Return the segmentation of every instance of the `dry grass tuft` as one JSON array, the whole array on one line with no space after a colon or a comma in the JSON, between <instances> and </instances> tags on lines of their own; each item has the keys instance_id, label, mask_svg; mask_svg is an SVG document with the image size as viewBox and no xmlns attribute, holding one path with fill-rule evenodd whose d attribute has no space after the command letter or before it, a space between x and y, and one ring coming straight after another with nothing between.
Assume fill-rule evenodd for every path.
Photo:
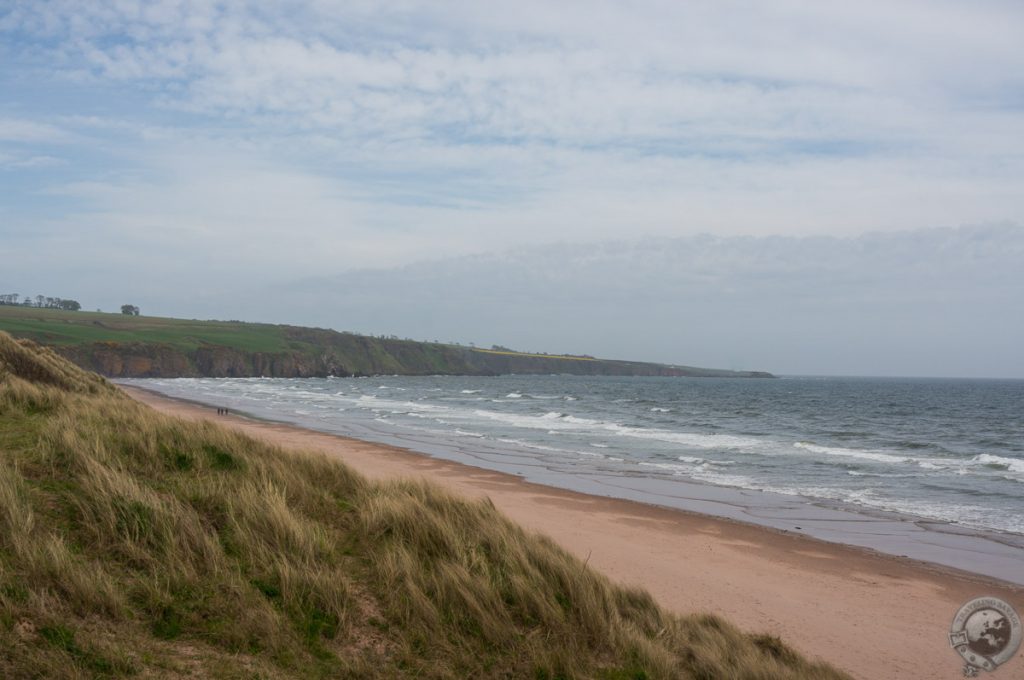
<instances>
[{"instance_id":1,"label":"dry grass tuft","mask_svg":"<svg viewBox=\"0 0 1024 680\"><path fill-rule=\"evenodd\" d=\"M114 388L100 376L82 369L60 357L50 349L26 339L16 340L6 333L0 331L0 378L6 373L31 383L55 386L67 391L90 393L110 392Z\"/></svg>"},{"instance_id":2,"label":"dry grass tuft","mask_svg":"<svg viewBox=\"0 0 1024 680\"><path fill-rule=\"evenodd\" d=\"M661 610L645 592L618 587L543 537L526 533L485 502L469 502L422 483L372 483L324 456L289 453L210 423L189 423L165 417L127 398L99 378L74 368L47 350L0 335L0 677L220 677L633 678L840 678L838 671L806 661L775 638L746 635L715 616L678 617Z\"/></svg>"}]
</instances>

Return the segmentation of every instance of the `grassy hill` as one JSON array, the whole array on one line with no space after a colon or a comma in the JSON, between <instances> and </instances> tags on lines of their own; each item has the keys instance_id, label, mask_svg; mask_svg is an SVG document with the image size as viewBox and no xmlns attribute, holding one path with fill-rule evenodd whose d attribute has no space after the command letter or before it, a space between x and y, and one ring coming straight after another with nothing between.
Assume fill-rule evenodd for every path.
<instances>
[{"instance_id":1,"label":"grassy hill","mask_svg":"<svg viewBox=\"0 0 1024 680\"><path fill-rule=\"evenodd\" d=\"M51 351L0 333L0 678L188 677L519 678L816 678L846 677L824 665L809 663L773 637L744 634L713 614L679 617L662 611L645 592L616 586L545 538L522 531L485 502L465 501L423 483L374 483L323 455L290 453L208 422L194 423L163 416L132 400L98 376L80 370Z\"/></svg>"},{"instance_id":2,"label":"grassy hill","mask_svg":"<svg viewBox=\"0 0 1024 680\"><path fill-rule=\"evenodd\" d=\"M765 372L738 372L661 364L596 359L592 357L543 354L473 348L457 345L373 337L322 329L231 321L204 321L42 309L0 305L0 330L44 344L83 367L111 377L178 377L197 376L220 377L310 377L388 374L419 375L448 374L471 375L527 374L636 375L716 377L771 377Z\"/></svg>"}]
</instances>

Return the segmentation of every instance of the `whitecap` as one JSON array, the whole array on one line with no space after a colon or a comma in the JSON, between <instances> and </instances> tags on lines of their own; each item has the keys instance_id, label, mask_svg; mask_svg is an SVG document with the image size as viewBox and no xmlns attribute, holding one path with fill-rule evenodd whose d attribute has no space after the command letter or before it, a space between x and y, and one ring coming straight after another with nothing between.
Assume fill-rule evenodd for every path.
<instances>
[{"instance_id":1,"label":"whitecap","mask_svg":"<svg viewBox=\"0 0 1024 680\"><path fill-rule=\"evenodd\" d=\"M761 446L763 441L753 438L722 434L705 434L682 432L669 430L640 428L574 416L559 412L552 411L539 416L504 413L495 411L477 410L474 415L521 427L543 429L556 434L561 430L569 430L595 432L611 432L617 436L679 444L695 448L710 449L748 449Z\"/></svg>"},{"instance_id":2,"label":"whitecap","mask_svg":"<svg viewBox=\"0 0 1024 680\"><path fill-rule=\"evenodd\" d=\"M1024 460L1009 458L1001 456L989 454L980 454L971 459L972 463L983 465L990 467L997 468L1012 472L1020 473L1024 473Z\"/></svg>"},{"instance_id":3,"label":"whitecap","mask_svg":"<svg viewBox=\"0 0 1024 680\"><path fill-rule=\"evenodd\" d=\"M680 475L684 475L695 471L694 467L690 465L682 465L667 463L645 462L640 462L639 465L645 467L651 467L659 469L671 471L673 474Z\"/></svg>"},{"instance_id":4,"label":"whitecap","mask_svg":"<svg viewBox=\"0 0 1024 680\"><path fill-rule=\"evenodd\" d=\"M608 425L605 429L610 429L620 436L676 443L695 448L710 449L748 449L760 447L763 442L754 438L722 434L705 434L656 429L648 429L631 427L619 425Z\"/></svg>"},{"instance_id":5,"label":"whitecap","mask_svg":"<svg viewBox=\"0 0 1024 680\"><path fill-rule=\"evenodd\" d=\"M793 446L810 452L832 456L846 457L867 460L882 463L897 464L911 462L913 459L901 456L897 456L887 453L876 451L823 446L805 442L796 442Z\"/></svg>"}]
</instances>

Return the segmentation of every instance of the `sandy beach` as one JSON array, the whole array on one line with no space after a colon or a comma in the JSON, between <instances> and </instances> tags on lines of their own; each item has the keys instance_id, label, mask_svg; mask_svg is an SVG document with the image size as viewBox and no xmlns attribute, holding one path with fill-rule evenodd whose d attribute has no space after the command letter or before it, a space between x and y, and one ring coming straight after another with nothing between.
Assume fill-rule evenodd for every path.
<instances>
[{"instance_id":1,"label":"sandy beach","mask_svg":"<svg viewBox=\"0 0 1024 680\"><path fill-rule=\"evenodd\" d=\"M808 656L823 659L861 678L962 678L962 662L948 644L948 631L956 610L968 600L984 595L999 597L1024 614L1024 588L961 571L810 538L798 534L628 501L593 496L529 483L517 477L432 458L417 453L279 424L217 414L216 409L167 398L140 389L122 387L130 396L165 413L191 419L210 419L287 448L318 451L342 460L370 478L422 477L470 497L488 496L498 508L524 527L547 535L613 580L647 589L664 607L680 613L707 611L718 613L748 631L773 633ZM994 678L1024 678L1024 654L1020 653L990 676Z\"/></svg>"}]
</instances>

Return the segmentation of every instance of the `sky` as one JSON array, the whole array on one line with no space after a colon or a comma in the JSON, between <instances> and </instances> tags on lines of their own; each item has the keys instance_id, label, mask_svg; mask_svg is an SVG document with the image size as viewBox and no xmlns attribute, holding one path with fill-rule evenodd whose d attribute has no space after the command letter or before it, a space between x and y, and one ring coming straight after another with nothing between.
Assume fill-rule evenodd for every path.
<instances>
[{"instance_id":1,"label":"sky","mask_svg":"<svg viewBox=\"0 0 1024 680\"><path fill-rule=\"evenodd\" d=\"M147 314L310 324L372 333L783 373L1024 377L1024 49L1024 5L1017 0L866 2L403 2L7 1L0 7L0 291L74 298L90 309L136 304Z\"/></svg>"}]
</instances>

